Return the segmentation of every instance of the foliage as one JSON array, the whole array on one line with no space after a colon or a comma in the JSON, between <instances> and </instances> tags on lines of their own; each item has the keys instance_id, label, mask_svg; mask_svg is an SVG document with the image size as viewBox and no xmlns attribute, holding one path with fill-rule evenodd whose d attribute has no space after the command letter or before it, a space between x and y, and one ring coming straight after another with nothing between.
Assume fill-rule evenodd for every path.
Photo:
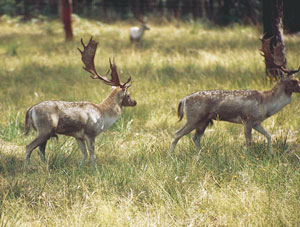
<instances>
[{"instance_id":1,"label":"foliage","mask_svg":"<svg viewBox=\"0 0 300 227\"><path fill-rule=\"evenodd\" d=\"M261 0L252 0L248 1L242 0L234 1L224 0L220 1L206 0L154 0L133 0L100 0L86 1L82 0L80 1L73 1L73 9L74 13L84 17L95 18L106 21L109 21L117 19L123 19L134 18L135 15L149 16L172 19L194 20L206 18L211 21L223 25L227 25L230 23L257 23L261 18ZM56 17L59 12L59 5L61 1L45 0L32 0L28 1L24 0L3 0L0 4L0 14L8 14L14 16L19 15L23 15L26 20L32 17L43 15L51 17Z\"/></svg>"},{"instance_id":2,"label":"foliage","mask_svg":"<svg viewBox=\"0 0 300 227\"><path fill-rule=\"evenodd\" d=\"M0 22L0 129L0 224L10 226L189 226L212 225L245 226L295 226L300 222L299 133L300 128L299 107L299 97L294 95L292 103L278 114L267 120L264 125L273 135L274 156L268 156L265 138L255 132L253 151L246 155L243 128L238 125L218 122L204 134L201 153L195 149L190 135L181 140L173 154L167 154L172 135L184 123L177 123L176 111L179 100L186 95L201 89L270 89L270 84L264 80L264 62L259 53L261 29L256 27L246 27L235 24L226 28L217 28L201 23L170 23L163 25L152 25L141 44L135 47L130 44L128 31L131 24L120 22L110 25L77 17L74 21L74 42L65 43L62 25L57 21L41 21L21 23L14 19L8 18ZM108 57L115 57L122 80L132 77L133 83L130 89L132 96L138 103L137 107L124 109L124 114L111 129L99 136L96 141L97 170L89 163L82 169L78 168L81 158L81 154L73 138L60 136L58 141L50 139L46 151L47 166L41 163L37 151L33 152L29 170L23 171L25 147L34 137L33 131L28 137L23 136L24 115L27 107L44 100L84 100L98 103L108 95L110 88L100 82L90 79L88 74L84 71L77 48L80 44L80 37L87 41L91 35L99 42L98 51L95 58L97 71L104 73L108 68ZM286 37L287 57L292 68L297 68L300 42L299 37ZM16 54L8 54L13 46L17 47Z\"/></svg>"},{"instance_id":3,"label":"foliage","mask_svg":"<svg viewBox=\"0 0 300 227\"><path fill-rule=\"evenodd\" d=\"M121 0L82 0L78 1L74 0L72 4L74 14L78 15L81 17L91 18L107 22L111 22L116 20L131 19L135 19L136 15L141 17L145 16L158 23L165 23L165 21L179 20L188 21L206 20L211 23L226 26L233 23L248 24L258 24L262 22L263 15L262 6L262 0L221 0L217 1L211 0ZM60 6L61 0L57 1L51 0L0 0L0 15L20 16L22 20L26 21L36 17L58 18L61 11ZM295 1L283 0L283 20L285 32L291 33L295 33L300 30L298 9L300 5L300 1ZM270 9L265 12L269 13Z\"/></svg>"}]
</instances>

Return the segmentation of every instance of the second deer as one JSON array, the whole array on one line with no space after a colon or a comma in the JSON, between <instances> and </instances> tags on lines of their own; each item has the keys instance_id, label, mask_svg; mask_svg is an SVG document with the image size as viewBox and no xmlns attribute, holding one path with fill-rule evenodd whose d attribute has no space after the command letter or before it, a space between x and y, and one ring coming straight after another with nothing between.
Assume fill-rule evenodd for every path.
<instances>
[{"instance_id":1,"label":"second deer","mask_svg":"<svg viewBox=\"0 0 300 227\"><path fill-rule=\"evenodd\" d=\"M270 47L266 45L271 42L262 39L263 49L262 47L263 55L273 62L274 67L286 74L286 75L282 77L272 89L268 91L246 90L238 90L230 91L222 90L200 91L187 96L180 101L178 108L178 115L181 121L186 111L186 118L187 120L184 126L176 132L173 138L169 152L172 152L178 142L183 136L188 134L195 129L196 131L193 140L196 146L200 149L200 141L208 125L217 119L220 120L244 125L244 132L246 140L247 150L250 148L252 139L251 135L252 129L253 129L262 134L267 138L269 152L272 152L271 136L264 128L261 124L266 119L278 112L284 107L291 102L291 97L292 93L300 93L300 81L292 75L300 71L300 66L298 70L287 70L281 65L276 64L276 55L271 54ZM276 52L276 48L281 48L278 44L275 48L274 52Z\"/></svg>"},{"instance_id":2,"label":"second deer","mask_svg":"<svg viewBox=\"0 0 300 227\"><path fill-rule=\"evenodd\" d=\"M82 56L82 60L85 66L84 69L91 74L91 78L101 80L103 83L114 87L109 96L99 104L87 102L44 101L29 108L26 113L25 126L26 133L27 135L31 126L37 131L37 137L26 147L25 168L29 163L30 158L32 151L39 146L40 159L45 163L45 149L48 139L52 137L57 137L56 133L75 137L79 147L84 155L80 165L84 165L87 155L86 144L91 158L96 168L96 157L94 153L94 148L95 138L102 132L110 127L121 115L123 107L137 105L136 101L132 100L128 91L130 78L123 84L120 83L116 65L109 60L111 73L111 80L104 76L99 75L96 71L94 64L94 59L97 46L98 43L91 39L86 47L81 39L84 50L82 51L78 48Z\"/></svg>"},{"instance_id":3,"label":"second deer","mask_svg":"<svg viewBox=\"0 0 300 227\"><path fill-rule=\"evenodd\" d=\"M140 41L144 34L146 30L150 30L150 28L146 23L145 19L141 19L137 17L136 17L139 22L140 20L140 27L131 27L130 30L130 39L131 43L136 43L140 42Z\"/></svg>"}]
</instances>

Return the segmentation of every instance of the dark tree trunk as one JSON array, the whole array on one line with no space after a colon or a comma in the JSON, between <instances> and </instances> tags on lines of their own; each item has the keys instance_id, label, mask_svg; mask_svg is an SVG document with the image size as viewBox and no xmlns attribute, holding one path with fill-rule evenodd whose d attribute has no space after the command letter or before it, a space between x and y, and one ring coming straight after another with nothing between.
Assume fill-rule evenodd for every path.
<instances>
[{"instance_id":1,"label":"dark tree trunk","mask_svg":"<svg viewBox=\"0 0 300 227\"><path fill-rule=\"evenodd\" d=\"M243 2L242 2L245 8L245 10L243 14L244 14L244 22L248 24L253 23L253 24L257 24L258 20L258 18L255 11L255 1L253 0L243 0Z\"/></svg>"},{"instance_id":2,"label":"dark tree trunk","mask_svg":"<svg viewBox=\"0 0 300 227\"><path fill-rule=\"evenodd\" d=\"M264 33L263 38L265 39L272 38L270 45L271 53L273 50L273 46L281 44L281 49L280 53L281 57L281 62L285 62L284 66L286 65L285 50L284 42L283 38L282 15L283 17L283 0L264 0L262 1L263 11L263 17ZM267 64L266 65L266 70L267 74L271 79L272 82L272 78L278 79L279 76L282 76L282 72L280 71L269 68Z\"/></svg>"},{"instance_id":3,"label":"dark tree trunk","mask_svg":"<svg viewBox=\"0 0 300 227\"><path fill-rule=\"evenodd\" d=\"M62 18L64 26L66 41L69 41L73 40L72 23L72 0L61 0L62 8Z\"/></svg>"},{"instance_id":4,"label":"dark tree trunk","mask_svg":"<svg viewBox=\"0 0 300 227\"><path fill-rule=\"evenodd\" d=\"M33 0L25 0L23 1L24 7L24 15L23 20L26 21L30 19L31 19L32 15L33 8L34 2Z\"/></svg>"},{"instance_id":5,"label":"dark tree trunk","mask_svg":"<svg viewBox=\"0 0 300 227\"><path fill-rule=\"evenodd\" d=\"M218 24L227 26L231 21L230 16L230 10L235 7L233 7L233 1L231 0L222 0L221 2L220 0L219 10L218 21L217 19Z\"/></svg>"},{"instance_id":6,"label":"dark tree trunk","mask_svg":"<svg viewBox=\"0 0 300 227\"><path fill-rule=\"evenodd\" d=\"M74 13L81 15L83 14L85 6L85 1L83 0L78 0L74 1L73 5L73 9Z\"/></svg>"},{"instance_id":7,"label":"dark tree trunk","mask_svg":"<svg viewBox=\"0 0 300 227\"><path fill-rule=\"evenodd\" d=\"M166 6L169 12L171 11L172 15L175 19L179 19L181 15L181 7L180 9L181 0L167 0L166 2Z\"/></svg>"},{"instance_id":8,"label":"dark tree trunk","mask_svg":"<svg viewBox=\"0 0 300 227\"><path fill-rule=\"evenodd\" d=\"M204 1L203 5L205 5L206 9L205 7L205 11L208 13L206 15L208 19L213 20L214 16L214 6L212 0L207 0L205 3L205 0L201 0Z\"/></svg>"},{"instance_id":9,"label":"dark tree trunk","mask_svg":"<svg viewBox=\"0 0 300 227\"><path fill-rule=\"evenodd\" d=\"M55 15L59 14L58 13L58 4L56 0L49 0L49 4L48 2L49 6L49 10L50 14Z\"/></svg>"},{"instance_id":10,"label":"dark tree trunk","mask_svg":"<svg viewBox=\"0 0 300 227\"><path fill-rule=\"evenodd\" d=\"M300 13L298 12L300 8L300 1L298 0L299 1L284 0L284 5L283 9L284 17L283 21L284 25L284 31L288 33L296 33L300 31Z\"/></svg>"},{"instance_id":11,"label":"dark tree trunk","mask_svg":"<svg viewBox=\"0 0 300 227\"><path fill-rule=\"evenodd\" d=\"M164 14L164 12L163 8L164 8L163 4L163 0L158 0L158 3L157 3L155 11L159 13L158 14L161 18Z\"/></svg>"},{"instance_id":12,"label":"dark tree trunk","mask_svg":"<svg viewBox=\"0 0 300 227\"><path fill-rule=\"evenodd\" d=\"M205 4L206 0L199 0L200 4L200 9L201 9L200 13L200 17L205 18L206 18L206 2Z\"/></svg>"}]
</instances>

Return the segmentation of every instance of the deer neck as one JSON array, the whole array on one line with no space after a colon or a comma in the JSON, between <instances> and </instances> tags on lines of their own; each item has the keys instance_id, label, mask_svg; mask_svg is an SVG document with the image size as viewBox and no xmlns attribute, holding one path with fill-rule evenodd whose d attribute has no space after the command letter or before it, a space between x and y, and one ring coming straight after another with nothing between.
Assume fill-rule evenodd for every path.
<instances>
[{"instance_id":1,"label":"deer neck","mask_svg":"<svg viewBox=\"0 0 300 227\"><path fill-rule=\"evenodd\" d=\"M267 115L270 116L276 113L291 102L291 94L287 94L285 88L285 86L281 83L279 82L274 88L269 91L264 92L265 98L265 103L267 107Z\"/></svg>"},{"instance_id":2,"label":"deer neck","mask_svg":"<svg viewBox=\"0 0 300 227\"><path fill-rule=\"evenodd\" d=\"M118 92L117 88L113 90L108 97L103 100L99 105L100 111L106 116L112 117L116 117L117 118L121 116L122 110L122 104L121 106L122 100L119 100Z\"/></svg>"}]
</instances>

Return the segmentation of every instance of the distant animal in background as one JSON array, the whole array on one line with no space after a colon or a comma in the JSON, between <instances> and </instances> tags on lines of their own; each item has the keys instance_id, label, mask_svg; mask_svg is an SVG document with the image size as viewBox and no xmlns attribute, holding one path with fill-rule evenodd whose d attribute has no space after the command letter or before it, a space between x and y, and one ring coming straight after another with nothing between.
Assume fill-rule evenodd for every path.
<instances>
[{"instance_id":1,"label":"distant animal in background","mask_svg":"<svg viewBox=\"0 0 300 227\"><path fill-rule=\"evenodd\" d=\"M116 65L109 60L111 75L111 80L104 76L99 75L96 71L94 64L94 60L97 44L99 44L91 39L86 47L82 40L83 52L78 48L82 56L82 60L85 66L84 69L91 74L91 79L99 79L106 84L114 87L109 96L99 104L87 102L44 101L29 108L26 113L25 126L25 136L29 131L31 126L37 131L38 135L26 148L25 167L29 164L30 157L33 150L38 146L41 160L45 163L45 151L47 140L52 137L57 137L56 133L75 137L79 147L83 154L83 158L81 164L83 166L87 157L86 145L87 145L91 160L96 168L96 157L94 153L94 144L96 136L110 127L121 115L123 107L137 105L136 101L131 99L128 89L130 86L131 77L123 84L120 83Z\"/></svg>"},{"instance_id":2,"label":"distant animal in background","mask_svg":"<svg viewBox=\"0 0 300 227\"><path fill-rule=\"evenodd\" d=\"M138 21L142 22L141 23L140 27L131 27L130 30L130 39L131 43L139 43L143 36L146 30L150 30L150 28L146 23L146 19L143 19L143 20L137 17L136 17Z\"/></svg>"},{"instance_id":3,"label":"distant animal in background","mask_svg":"<svg viewBox=\"0 0 300 227\"><path fill-rule=\"evenodd\" d=\"M238 90L230 91L222 90L200 91L187 96L181 100L178 106L178 115L181 120L186 112L186 124L174 134L169 153L172 152L178 142L183 136L188 134L195 129L196 131L193 140L198 149L200 146L200 141L208 125L215 120L225 121L244 125L244 131L246 140L247 150L249 150L251 143L251 133L253 129L267 137L269 153L272 151L271 136L263 127L261 123L266 119L278 112L284 107L291 102L291 97L292 93L300 93L300 81L292 75L300 71L300 67L296 70L287 70L281 65L277 65L278 59L276 54L272 54L269 46L265 45L269 43L263 40L262 47L263 55L266 56L276 69L282 71L282 77L271 90L262 92L255 90ZM274 53L278 53L277 49L280 49L279 43L274 49ZM287 75L285 77L283 73Z\"/></svg>"}]
</instances>

